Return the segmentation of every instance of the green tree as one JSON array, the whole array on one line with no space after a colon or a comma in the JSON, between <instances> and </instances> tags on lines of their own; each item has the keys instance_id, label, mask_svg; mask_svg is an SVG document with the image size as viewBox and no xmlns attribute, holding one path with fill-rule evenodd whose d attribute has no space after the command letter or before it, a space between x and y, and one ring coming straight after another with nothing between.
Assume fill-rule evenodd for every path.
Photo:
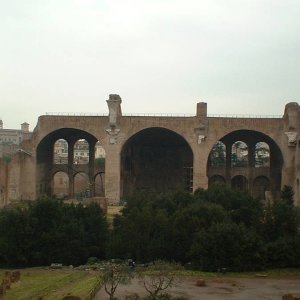
<instances>
[{"instance_id":1,"label":"green tree","mask_svg":"<svg viewBox=\"0 0 300 300\"><path fill-rule=\"evenodd\" d=\"M209 228L212 224L217 223L222 223L230 220L228 215L222 206L214 203L204 202L200 203L196 203L185 208L181 210L177 210L172 219L172 255L173 255L172 259L185 263L189 261L190 257L187 255L189 251L196 234L201 230Z\"/></svg>"},{"instance_id":2,"label":"green tree","mask_svg":"<svg viewBox=\"0 0 300 300\"><path fill-rule=\"evenodd\" d=\"M293 205L294 203L294 192L291 186L284 185L284 186L281 192L281 200L287 204L288 205Z\"/></svg>"},{"instance_id":3,"label":"green tree","mask_svg":"<svg viewBox=\"0 0 300 300\"><path fill-rule=\"evenodd\" d=\"M29 224L28 216L27 212L20 209L2 209L0 212L0 264L1 267L24 267L28 265L28 254L30 250L32 241L30 238L31 236L31 228Z\"/></svg>"},{"instance_id":4,"label":"green tree","mask_svg":"<svg viewBox=\"0 0 300 300\"><path fill-rule=\"evenodd\" d=\"M105 257L105 249L108 236L108 229L105 217L100 207L96 204L87 205L87 207L64 204L56 200L48 198L44 198L34 202L26 209L4 209L0 211L0 264L4 266L24 266L48 265L54 262L77 265L85 263L90 256L95 256L102 259Z\"/></svg>"},{"instance_id":5,"label":"green tree","mask_svg":"<svg viewBox=\"0 0 300 300\"><path fill-rule=\"evenodd\" d=\"M217 223L219 224L214 224L207 229L201 230L197 235L191 247L190 254L191 260L203 270L210 271L216 271L221 268L227 268L232 271L237 271L254 270L263 267L265 264L265 252L262 239L260 237L254 230L247 229L243 224L227 223Z\"/></svg>"},{"instance_id":6,"label":"green tree","mask_svg":"<svg viewBox=\"0 0 300 300\"><path fill-rule=\"evenodd\" d=\"M241 223L245 224L248 227L255 227L260 226L263 215L263 207L262 203L258 200L251 197L248 193L231 189L227 186L223 185L216 185L206 190L202 190L200 189L195 192L195 199L199 202L205 202L214 203L222 206L226 210L232 221L238 224Z\"/></svg>"},{"instance_id":7,"label":"green tree","mask_svg":"<svg viewBox=\"0 0 300 300\"><path fill-rule=\"evenodd\" d=\"M293 199L294 193L291 187L285 186L284 187L281 193L281 199L275 201L271 203L267 203L265 209L263 221L264 225L264 231L265 239L272 242L281 237L289 237L294 236L298 234L298 230L300 219L300 212L299 208L293 205Z\"/></svg>"}]
</instances>

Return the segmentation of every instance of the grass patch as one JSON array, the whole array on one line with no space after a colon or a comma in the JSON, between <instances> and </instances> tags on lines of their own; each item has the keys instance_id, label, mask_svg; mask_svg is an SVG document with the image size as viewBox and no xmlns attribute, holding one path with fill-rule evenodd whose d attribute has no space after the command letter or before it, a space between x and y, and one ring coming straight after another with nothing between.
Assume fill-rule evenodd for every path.
<instances>
[{"instance_id":1,"label":"grass patch","mask_svg":"<svg viewBox=\"0 0 300 300\"><path fill-rule=\"evenodd\" d=\"M84 300L91 300L90 295L101 287L101 278L99 272L95 271L86 271L67 269L57 270L53 270L38 268L21 269L21 278L19 282L12 284L11 289L7 292L6 297L7 300L29 300L36 299L42 296L44 300L63 299L64 296L70 295L77 296ZM215 278L219 277L234 278L254 278L258 274L265 274L269 278L285 279L288 278L300 278L300 269L274 269L261 272L229 272L224 275L214 272L206 272L187 270L178 271L177 276L188 276L206 278ZM0 279L2 279L5 271L7 271L2 269L0 272Z\"/></svg>"},{"instance_id":2,"label":"grass patch","mask_svg":"<svg viewBox=\"0 0 300 300\"><path fill-rule=\"evenodd\" d=\"M7 292L6 297L7 300L32 300L42 296L44 300L62 299L65 296L69 295L78 296L82 299L89 299L89 296L99 282L99 277L96 272L92 272L73 270L61 269L63 270L46 270L34 268L28 269L21 270L21 278L19 282L12 284L11 289ZM1 271L2 278L5 271Z\"/></svg>"}]
</instances>

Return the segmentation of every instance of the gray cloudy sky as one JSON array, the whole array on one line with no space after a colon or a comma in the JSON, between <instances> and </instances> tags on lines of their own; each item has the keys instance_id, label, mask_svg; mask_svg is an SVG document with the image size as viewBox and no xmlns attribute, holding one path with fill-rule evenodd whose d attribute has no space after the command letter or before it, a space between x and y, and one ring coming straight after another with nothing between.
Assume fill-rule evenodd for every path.
<instances>
[{"instance_id":1,"label":"gray cloudy sky","mask_svg":"<svg viewBox=\"0 0 300 300\"><path fill-rule=\"evenodd\" d=\"M208 113L213 114L259 114L278 115L282 114L286 103L300 100L300 0L8 0L0 0L0 112L5 128L18 128L20 123L27 120L34 129L38 116L48 112L84 112L107 113L106 101L110 93L120 94L123 100L122 107L124 113L195 113L197 102L204 101L208 103Z\"/></svg>"}]
</instances>

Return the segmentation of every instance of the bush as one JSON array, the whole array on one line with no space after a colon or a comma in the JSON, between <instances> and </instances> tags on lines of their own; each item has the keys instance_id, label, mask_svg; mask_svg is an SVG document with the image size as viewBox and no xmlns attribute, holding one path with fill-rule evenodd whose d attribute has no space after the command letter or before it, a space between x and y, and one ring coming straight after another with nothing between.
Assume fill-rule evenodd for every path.
<instances>
[{"instance_id":1,"label":"bush","mask_svg":"<svg viewBox=\"0 0 300 300\"><path fill-rule=\"evenodd\" d=\"M222 268L227 268L232 271L239 271L254 270L262 268L265 264L265 254L263 242L255 231L247 229L244 225L240 225L233 223L222 223L218 224L214 224L206 230L204 229L198 233L191 247L190 255L191 261L205 271L216 271Z\"/></svg>"},{"instance_id":2,"label":"bush","mask_svg":"<svg viewBox=\"0 0 300 300\"><path fill-rule=\"evenodd\" d=\"M81 205L76 206L64 204L56 200L47 198L43 198L34 202L26 209L12 209L8 210L4 209L0 211L0 266L5 267L21 267L48 265L54 262L58 262L67 265L77 265L85 263L89 257L104 258L106 242L108 237L108 227L104 216L100 207L96 204L92 204L85 207Z\"/></svg>"}]
</instances>

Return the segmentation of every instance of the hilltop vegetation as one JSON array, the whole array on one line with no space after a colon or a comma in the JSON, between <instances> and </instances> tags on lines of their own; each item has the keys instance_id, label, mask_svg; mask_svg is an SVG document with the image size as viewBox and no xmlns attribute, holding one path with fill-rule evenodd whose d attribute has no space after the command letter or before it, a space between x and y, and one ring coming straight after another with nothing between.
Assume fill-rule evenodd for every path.
<instances>
[{"instance_id":1,"label":"hilltop vegetation","mask_svg":"<svg viewBox=\"0 0 300 300\"><path fill-rule=\"evenodd\" d=\"M293 192L288 186L283 189L281 199L272 204L263 204L259 199L254 199L246 193L232 190L224 186L216 186L206 190L198 190L193 195L181 192L171 194L137 193L129 199L122 215L116 216L107 254L111 257L132 258L138 261L145 262L160 259L185 263L191 263L192 267L207 271L216 271L221 268L225 267L233 271L255 270L267 267L299 267L300 261L300 237L298 233L299 217L299 209L293 205Z\"/></svg>"},{"instance_id":2,"label":"hilltop vegetation","mask_svg":"<svg viewBox=\"0 0 300 300\"><path fill-rule=\"evenodd\" d=\"M48 265L54 262L76 265L83 264L91 257L102 259L118 258L123 259L130 258L143 263L156 260L176 261L194 268L207 271L215 271L221 268L227 268L232 271L258 270L267 267L300 267L300 237L298 232L299 220L299 209L293 205L293 192L288 186L283 189L281 199L273 204L254 199L246 193L232 190L224 186L216 186L206 190L199 190L192 194L181 192L166 194L159 194L154 192L136 193L128 198L122 214L114 216L113 226L109 226L106 218L98 205L92 204L87 207L68 205L53 199L41 199L33 203L27 208L4 209L0 211L0 267L22 267Z\"/></svg>"},{"instance_id":3,"label":"hilltop vegetation","mask_svg":"<svg viewBox=\"0 0 300 300\"><path fill-rule=\"evenodd\" d=\"M23 267L48 265L54 262L62 263L65 265L75 265L84 264L90 256L105 259L105 247L108 236L108 229L105 217L100 207L96 204L91 204L86 207L79 205L69 205L53 199L43 198L33 203L27 208L4 209L0 211L0 266L5 267Z\"/></svg>"}]
</instances>

